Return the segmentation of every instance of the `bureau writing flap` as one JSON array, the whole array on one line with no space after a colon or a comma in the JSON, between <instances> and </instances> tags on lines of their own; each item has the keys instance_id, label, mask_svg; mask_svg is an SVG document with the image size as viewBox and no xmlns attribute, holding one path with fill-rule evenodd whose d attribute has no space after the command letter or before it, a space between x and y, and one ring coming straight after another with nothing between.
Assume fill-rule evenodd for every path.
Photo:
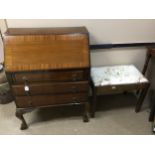
<instances>
[{"instance_id":1,"label":"bureau writing flap","mask_svg":"<svg viewBox=\"0 0 155 155\"><path fill-rule=\"evenodd\" d=\"M6 71L10 72L15 71L23 71L42 70L57 69L80 68L85 68L89 67L89 49L88 34L86 28L73 28L46 29L47 28L34 30L28 29L24 29L22 34L22 29L12 29L12 31L9 30L6 34L4 38L5 58L5 67ZM19 30L19 35L18 33Z\"/></svg>"}]
</instances>

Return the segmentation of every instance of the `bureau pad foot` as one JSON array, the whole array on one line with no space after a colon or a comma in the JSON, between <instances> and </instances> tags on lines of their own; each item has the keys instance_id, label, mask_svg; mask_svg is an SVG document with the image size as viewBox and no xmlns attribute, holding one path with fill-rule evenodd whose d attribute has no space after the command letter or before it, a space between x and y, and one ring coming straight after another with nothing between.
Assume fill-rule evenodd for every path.
<instances>
[{"instance_id":1,"label":"bureau pad foot","mask_svg":"<svg viewBox=\"0 0 155 155\"><path fill-rule=\"evenodd\" d=\"M28 128L27 124L23 116L24 112L24 111L17 109L16 112L16 117L22 121L21 128L19 129L23 130Z\"/></svg>"}]
</instances>

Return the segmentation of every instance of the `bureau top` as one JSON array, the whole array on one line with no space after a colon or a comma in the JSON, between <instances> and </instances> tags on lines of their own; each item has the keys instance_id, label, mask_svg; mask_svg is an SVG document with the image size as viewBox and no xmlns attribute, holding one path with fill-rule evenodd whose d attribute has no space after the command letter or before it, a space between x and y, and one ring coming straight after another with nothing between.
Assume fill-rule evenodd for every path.
<instances>
[{"instance_id":1,"label":"bureau top","mask_svg":"<svg viewBox=\"0 0 155 155\"><path fill-rule=\"evenodd\" d=\"M89 68L89 39L87 29L84 27L69 27L67 28L11 28L7 30L4 37L4 41L5 57L4 56L5 64L5 70L8 72L25 71L46 70L61 69L84 68Z\"/></svg>"},{"instance_id":2,"label":"bureau top","mask_svg":"<svg viewBox=\"0 0 155 155\"><path fill-rule=\"evenodd\" d=\"M52 35L72 34L87 34L88 32L86 28L84 27L61 27L57 28L8 28L5 34L6 36L10 36L11 34L11 36L22 35L49 35L54 34Z\"/></svg>"}]
</instances>

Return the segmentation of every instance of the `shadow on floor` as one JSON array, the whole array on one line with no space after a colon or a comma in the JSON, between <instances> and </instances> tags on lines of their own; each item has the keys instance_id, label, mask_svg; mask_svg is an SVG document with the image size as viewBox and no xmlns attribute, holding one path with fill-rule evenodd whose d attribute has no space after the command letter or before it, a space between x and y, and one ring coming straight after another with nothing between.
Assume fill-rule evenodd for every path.
<instances>
[{"instance_id":1,"label":"shadow on floor","mask_svg":"<svg viewBox=\"0 0 155 155\"><path fill-rule=\"evenodd\" d=\"M80 117L81 115L81 120L82 122L83 108L85 106L81 105L70 105L72 106L67 106L53 107L43 108L36 110L36 112L34 116L35 116L31 121L29 124L37 123L38 122L47 121L61 119L72 117Z\"/></svg>"},{"instance_id":2,"label":"shadow on floor","mask_svg":"<svg viewBox=\"0 0 155 155\"><path fill-rule=\"evenodd\" d=\"M36 110L33 119L29 120L32 121L28 124L31 124L44 121L54 120L67 118L72 117L80 117L81 115L81 120L82 122L82 118L84 106L82 105L74 105L72 106L67 106L53 107L43 108ZM137 99L135 95L132 93L128 93L126 94L118 94L108 95L98 96L98 98L97 111L98 111L102 112L114 109L120 109L124 108L133 107L133 112L135 107ZM91 98L90 99L91 101Z\"/></svg>"}]
</instances>

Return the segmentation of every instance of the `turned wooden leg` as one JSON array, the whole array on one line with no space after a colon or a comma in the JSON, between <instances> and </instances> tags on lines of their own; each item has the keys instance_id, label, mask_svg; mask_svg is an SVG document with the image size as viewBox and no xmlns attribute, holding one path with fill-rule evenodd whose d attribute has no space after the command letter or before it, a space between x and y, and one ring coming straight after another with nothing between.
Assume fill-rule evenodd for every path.
<instances>
[{"instance_id":1,"label":"turned wooden leg","mask_svg":"<svg viewBox=\"0 0 155 155\"><path fill-rule=\"evenodd\" d=\"M148 89L150 85L149 83L147 84L146 85L144 89L143 89L140 95L136 105L135 112L139 112L141 108L142 104L147 93Z\"/></svg>"},{"instance_id":2,"label":"turned wooden leg","mask_svg":"<svg viewBox=\"0 0 155 155\"><path fill-rule=\"evenodd\" d=\"M23 130L28 128L27 124L23 116L23 114L26 112L22 109L18 109L17 107L16 112L16 117L22 121L21 128L19 129Z\"/></svg>"},{"instance_id":3,"label":"turned wooden leg","mask_svg":"<svg viewBox=\"0 0 155 155\"><path fill-rule=\"evenodd\" d=\"M89 115L90 107L89 102L86 102L84 105L84 109L83 122L89 122Z\"/></svg>"}]
</instances>

